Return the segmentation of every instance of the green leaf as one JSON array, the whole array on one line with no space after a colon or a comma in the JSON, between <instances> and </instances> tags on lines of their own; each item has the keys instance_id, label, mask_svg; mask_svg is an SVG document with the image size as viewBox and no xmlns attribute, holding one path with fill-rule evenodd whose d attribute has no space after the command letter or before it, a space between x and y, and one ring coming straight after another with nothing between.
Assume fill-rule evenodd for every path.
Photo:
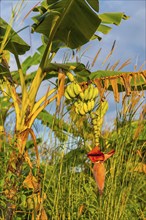
<instances>
[{"instance_id":1,"label":"green leaf","mask_svg":"<svg viewBox=\"0 0 146 220\"><path fill-rule=\"evenodd\" d=\"M86 2L85 0L82 1L78 0L61 0L63 1L58 1L50 7L48 9L43 15L38 15L40 16L35 17L36 23L32 25L32 29L33 33L35 31L41 33L45 35L52 41L56 41L58 40L65 43L68 47L72 48L76 48L88 42L93 35L97 29L101 21L98 16L92 9L88 4L89 3L91 3L91 1ZM94 4L90 5L95 7L95 2ZM98 5L98 0L97 3Z\"/></svg>"},{"instance_id":2,"label":"green leaf","mask_svg":"<svg viewBox=\"0 0 146 220\"><path fill-rule=\"evenodd\" d=\"M108 12L110 13L106 13L100 14L98 15L102 21L97 30L98 31L104 34L108 34L111 30L112 28L104 24L110 24L119 25L121 23L122 19L125 20L129 19L129 16L127 16L123 13L119 12Z\"/></svg>"},{"instance_id":3,"label":"green leaf","mask_svg":"<svg viewBox=\"0 0 146 220\"><path fill-rule=\"evenodd\" d=\"M87 1L92 8L97 12L99 11L99 2L96 0L87 0Z\"/></svg>"},{"instance_id":4,"label":"green leaf","mask_svg":"<svg viewBox=\"0 0 146 220\"><path fill-rule=\"evenodd\" d=\"M101 79L104 86L104 79L105 81L108 77L109 80L111 79L109 78L117 80L118 90L120 92L121 92L125 91L126 85L124 87L123 84L121 81L121 77L123 76L126 76L131 78L130 81L131 90L135 90L137 86L137 90L146 90L146 85L144 77L141 72L130 72L112 71L103 70L99 70L95 72L92 72L89 76L90 80ZM113 91L113 89L109 81L109 85L108 90ZM143 74L144 76L144 73Z\"/></svg>"},{"instance_id":5,"label":"green leaf","mask_svg":"<svg viewBox=\"0 0 146 220\"><path fill-rule=\"evenodd\" d=\"M43 53L45 49L45 45L40 46L37 50L39 52L35 52L33 56L30 56L26 58L22 64L22 68L24 73L26 73L26 72L30 67L34 65L38 65L39 64L41 59L43 55Z\"/></svg>"},{"instance_id":6,"label":"green leaf","mask_svg":"<svg viewBox=\"0 0 146 220\"><path fill-rule=\"evenodd\" d=\"M99 17L102 21L102 23L111 24L119 25L120 24L122 19L123 19L125 20L129 18L129 16L127 16L123 13L119 12L108 12L110 13L105 13L97 15L99 16Z\"/></svg>"},{"instance_id":7,"label":"green leaf","mask_svg":"<svg viewBox=\"0 0 146 220\"><path fill-rule=\"evenodd\" d=\"M103 33L104 34L108 34L112 28L106 25L100 24L100 25L97 30L98 31Z\"/></svg>"},{"instance_id":8,"label":"green leaf","mask_svg":"<svg viewBox=\"0 0 146 220\"><path fill-rule=\"evenodd\" d=\"M8 39L3 49L6 50L10 51L11 53L21 55L23 54L30 49L30 46L21 38L19 36L11 27L10 36L9 34ZM0 20L0 48L2 43L6 32L7 26L9 26L7 22L5 22L1 17Z\"/></svg>"}]
</instances>

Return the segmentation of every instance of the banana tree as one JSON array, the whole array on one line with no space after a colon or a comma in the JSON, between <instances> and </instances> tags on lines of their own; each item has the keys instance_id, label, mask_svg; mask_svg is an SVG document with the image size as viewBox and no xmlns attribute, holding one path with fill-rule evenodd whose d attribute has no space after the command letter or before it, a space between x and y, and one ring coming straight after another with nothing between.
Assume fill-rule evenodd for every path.
<instances>
[{"instance_id":1,"label":"banana tree","mask_svg":"<svg viewBox=\"0 0 146 220\"><path fill-rule=\"evenodd\" d=\"M99 14L99 2L90 0L85 1L75 0L45 0L38 6L33 9L33 11L39 13L33 18L32 33L37 32L42 35L42 45L32 57L29 57L21 64L19 56L26 53L30 48L28 44L24 42L12 28L12 24L8 24L0 17L0 30L1 34L0 41L0 67L1 95L2 99L9 99L11 105L14 109L16 117L14 135L12 144L14 149L10 156L8 168L8 176L5 180L5 195L10 202L7 203L6 219L11 219L17 207L13 204L17 198L16 195L19 188L17 181L21 174L23 161L28 162L30 171L23 183L25 187L31 188L33 192L37 192L38 201L35 212L39 219L47 219L47 217L41 201L40 182L32 175L32 164L27 151L26 144L30 134L33 141L36 154L36 161L39 177L39 168L40 164L39 155L37 147L36 138L32 126L36 118L42 119L45 113L44 108L56 99L58 108L65 90L66 78L72 81L70 77L73 74L76 84L81 84L84 91L89 84L94 84L98 89L102 99L106 90L113 90L116 101L119 100L118 96L120 91L126 90L128 96L132 89L138 89L145 88L145 70L138 73L127 73L111 71L101 71L91 72L81 63L67 63L63 64L57 63L53 63L53 59L61 47L78 48L90 41L96 39L101 40L99 33L107 34L111 29L110 24L119 25L123 18L125 20L129 18L123 13L109 13ZM59 82L53 87L49 87L42 97L38 100L36 99L40 86L45 79L57 78ZM10 72L7 54L11 53L14 55L17 66L17 71ZM30 72L30 66L40 64L35 72ZM1 135L5 132L4 123L1 123ZM17 87L21 88L21 94L18 93ZM12 185L10 172L14 178ZM34 212L31 214L34 216Z\"/></svg>"}]
</instances>

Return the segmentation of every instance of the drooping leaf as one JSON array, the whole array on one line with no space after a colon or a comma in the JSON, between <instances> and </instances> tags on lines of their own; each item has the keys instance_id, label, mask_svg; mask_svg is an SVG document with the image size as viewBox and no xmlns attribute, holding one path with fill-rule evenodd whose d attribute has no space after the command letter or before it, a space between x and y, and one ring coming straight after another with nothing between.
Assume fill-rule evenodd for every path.
<instances>
[{"instance_id":1,"label":"drooping leaf","mask_svg":"<svg viewBox=\"0 0 146 220\"><path fill-rule=\"evenodd\" d=\"M34 189L32 190L37 191L39 187L39 184L37 180L33 175L31 171L30 171L28 175L23 182L23 186L29 188Z\"/></svg>"},{"instance_id":2,"label":"drooping leaf","mask_svg":"<svg viewBox=\"0 0 146 220\"><path fill-rule=\"evenodd\" d=\"M55 41L58 40L65 43L68 47L72 48L76 48L88 42L93 35L97 29L101 21L96 13L92 10L92 6L97 10L98 8L92 3L91 8L88 3L91 3L91 1L86 2L85 0L82 1L78 0L62 0L60 1L55 2L57 3L51 5L45 13L37 16L36 18L35 16L35 22L32 27L32 31L35 31L43 34L50 38L51 41ZM97 6L98 6L98 0L97 2Z\"/></svg>"},{"instance_id":3,"label":"drooping leaf","mask_svg":"<svg viewBox=\"0 0 146 220\"><path fill-rule=\"evenodd\" d=\"M129 18L129 16L127 16L123 13L119 12L111 12L107 13L99 14L99 16L101 20L102 23L108 24L112 24L119 25L121 22L123 18L125 20Z\"/></svg>"},{"instance_id":4,"label":"drooping leaf","mask_svg":"<svg viewBox=\"0 0 146 220\"><path fill-rule=\"evenodd\" d=\"M94 81L99 90L100 96L103 97L106 90L114 91L115 101L118 101L119 99L119 94L117 93L121 92L126 91L126 95L128 96L132 93L130 92L133 91L146 90L146 71L134 72L128 72L112 71L108 71L98 70L100 71L92 72L89 76L89 78Z\"/></svg>"},{"instance_id":5,"label":"drooping leaf","mask_svg":"<svg viewBox=\"0 0 146 220\"><path fill-rule=\"evenodd\" d=\"M104 34L108 34L111 30L112 28L106 25L100 24L99 28L98 26L98 31Z\"/></svg>"},{"instance_id":6,"label":"drooping leaf","mask_svg":"<svg viewBox=\"0 0 146 220\"><path fill-rule=\"evenodd\" d=\"M107 24L109 24L120 25L120 24L123 18L123 20L125 20L129 19L129 16L125 15L124 13L118 12L111 12L107 13L99 14L100 20L101 18L101 23L98 28L97 31L98 31L104 34L108 34L111 30L112 29L111 27L106 25Z\"/></svg>"},{"instance_id":7,"label":"drooping leaf","mask_svg":"<svg viewBox=\"0 0 146 220\"><path fill-rule=\"evenodd\" d=\"M117 81L117 79L112 79L111 77L110 81L113 91L115 100L118 102L119 102L119 97L120 99L119 95Z\"/></svg>"},{"instance_id":8,"label":"drooping leaf","mask_svg":"<svg viewBox=\"0 0 146 220\"><path fill-rule=\"evenodd\" d=\"M9 35L4 48L2 49L10 51L11 53L16 54L22 55L23 54L30 49L30 46L15 32L11 27L10 35ZM10 25L1 18L0 19L0 48L3 41L7 27L8 26Z\"/></svg>"}]
</instances>

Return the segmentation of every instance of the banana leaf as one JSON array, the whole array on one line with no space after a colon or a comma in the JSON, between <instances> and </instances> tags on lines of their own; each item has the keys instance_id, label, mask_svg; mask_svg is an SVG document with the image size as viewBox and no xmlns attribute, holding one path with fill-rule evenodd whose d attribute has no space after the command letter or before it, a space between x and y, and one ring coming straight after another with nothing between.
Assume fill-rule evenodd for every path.
<instances>
[{"instance_id":1,"label":"banana leaf","mask_svg":"<svg viewBox=\"0 0 146 220\"><path fill-rule=\"evenodd\" d=\"M26 53L25 52L29 50L30 48L30 46L15 32L11 27L10 33L7 40L5 45L3 49L3 50L7 50L14 54L22 55ZM0 17L0 49L2 44L2 43L6 33L7 27L10 27L9 24Z\"/></svg>"},{"instance_id":2,"label":"banana leaf","mask_svg":"<svg viewBox=\"0 0 146 220\"><path fill-rule=\"evenodd\" d=\"M85 0L79 1L81 0L60 0L62 1L57 1L53 4L49 3L49 0L48 3L48 8L45 13L39 15L33 18L35 22L32 26L32 32L38 32L48 37L51 42L54 41L60 41L66 44L66 46L70 47L71 48L76 48L88 42L90 39L94 34L101 22L101 20L98 16L96 12L94 10L96 9L97 12L98 8L98 1L92 2L94 1L88 1L88 4ZM92 6L94 9L93 11Z\"/></svg>"},{"instance_id":3,"label":"banana leaf","mask_svg":"<svg viewBox=\"0 0 146 220\"><path fill-rule=\"evenodd\" d=\"M100 71L92 72L89 77L96 85L98 89L101 96L102 97L104 96L104 92L108 90L111 91L113 91L115 99L115 101L119 102L119 93L125 91L126 91L126 95L129 96L131 93L131 91L137 91L146 90L146 71L132 72L128 72L112 71L108 71L98 70Z\"/></svg>"}]
</instances>

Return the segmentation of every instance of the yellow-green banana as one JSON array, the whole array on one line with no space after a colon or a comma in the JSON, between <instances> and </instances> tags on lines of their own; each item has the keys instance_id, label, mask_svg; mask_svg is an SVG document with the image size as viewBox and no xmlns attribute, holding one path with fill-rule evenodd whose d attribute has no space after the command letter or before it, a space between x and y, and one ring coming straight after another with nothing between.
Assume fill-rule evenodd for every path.
<instances>
[{"instance_id":1,"label":"yellow-green banana","mask_svg":"<svg viewBox=\"0 0 146 220\"><path fill-rule=\"evenodd\" d=\"M91 83L88 88L89 88L88 91L88 100L89 100L93 99L94 87Z\"/></svg>"},{"instance_id":2,"label":"yellow-green banana","mask_svg":"<svg viewBox=\"0 0 146 220\"><path fill-rule=\"evenodd\" d=\"M73 85L75 86L73 86L74 88L74 92L76 95L76 96L80 94L81 92L82 94L82 90L79 84L75 82Z\"/></svg>"},{"instance_id":3,"label":"yellow-green banana","mask_svg":"<svg viewBox=\"0 0 146 220\"><path fill-rule=\"evenodd\" d=\"M98 94L98 90L97 87L94 87L93 93L93 97L91 98L95 99L96 98Z\"/></svg>"},{"instance_id":4,"label":"yellow-green banana","mask_svg":"<svg viewBox=\"0 0 146 220\"><path fill-rule=\"evenodd\" d=\"M67 99L71 100L71 98L68 93L66 89L64 95L66 98Z\"/></svg>"},{"instance_id":5,"label":"yellow-green banana","mask_svg":"<svg viewBox=\"0 0 146 220\"><path fill-rule=\"evenodd\" d=\"M85 101L83 104L83 108L86 114L89 110L88 109L87 103Z\"/></svg>"},{"instance_id":6,"label":"yellow-green banana","mask_svg":"<svg viewBox=\"0 0 146 220\"><path fill-rule=\"evenodd\" d=\"M66 73L66 74L71 82L73 82L75 80L73 74L69 72Z\"/></svg>"},{"instance_id":7,"label":"yellow-green banana","mask_svg":"<svg viewBox=\"0 0 146 220\"><path fill-rule=\"evenodd\" d=\"M74 83L72 83L68 85L66 89L67 92L71 98L75 98L76 96L75 92L74 91Z\"/></svg>"},{"instance_id":8,"label":"yellow-green banana","mask_svg":"<svg viewBox=\"0 0 146 220\"><path fill-rule=\"evenodd\" d=\"M88 100L87 104L88 108L88 111L90 111L94 108L95 102L93 99L92 100Z\"/></svg>"},{"instance_id":9,"label":"yellow-green banana","mask_svg":"<svg viewBox=\"0 0 146 220\"><path fill-rule=\"evenodd\" d=\"M82 101L83 101L85 96L83 92L82 92L80 93L79 94L79 95Z\"/></svg>"},{"instance_id":10,"label":"yellow-green banana","mask_svg":"<svg viewBox=\"0 0 146 220\"><path fill-rule=\"evenodd\" d=\"M84 92L84 100L87 101L89 100L89 85L88 87Z\"/></svg>"}]
</instances>

